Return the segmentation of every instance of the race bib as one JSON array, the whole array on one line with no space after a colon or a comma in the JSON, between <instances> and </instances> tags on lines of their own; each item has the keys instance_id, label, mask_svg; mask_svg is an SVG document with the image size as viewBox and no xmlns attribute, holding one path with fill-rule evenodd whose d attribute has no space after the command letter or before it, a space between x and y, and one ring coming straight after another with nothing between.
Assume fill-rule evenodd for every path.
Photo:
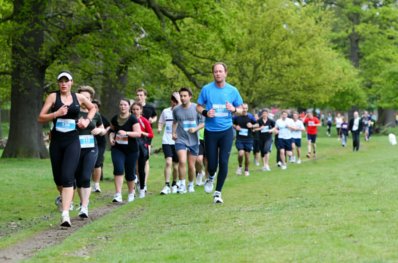
<instances>
[{"instance_id":1,"label":"race bib","mask_svg":"<svg viewBox=\"0 0 398 263\"><path fill-rule=\"evenodd\" d=\"M239 135L242 136L248 136L248 131L250 130L243 128L241 128L239 132Z\"/></svg>"},{"instance_id":2,"label":"race bib","mask_svg":"<svg viewBox=\"0 0 398 263\"><path fill-rule=\"evenodd\" d=\"M229 111L227 109L225 104L213 104L213 108L215 111L215 117L225 117L229 116Z\"/></svg>"},{"instance_id":3,"label":"race bib","mask_svg":"<svg viewBox=\"0 0 398 263\"><path fill-rule=\"evenodd\" d=\"M165 132L168 134L172 134L172 123L169 124L168 122L165 127Z\"/></svg>"},{"instance_id":4,"label":"race bib","mask_svg":"<svg viewBox=\"0 0 398 263\"><path fill-rule=\"evenodd\" d=\"M80 135L79 137L81 148L91 148L95 147L95 145L94 136L92 135Z\"/></svg>"},{"instance_id":5,"label":"race bib","mask_svg":"<svg viewBox=\"0 0 398 263\"><path fill-rule=\"evenodd\" d=\"M72 119L62 119L58 118L56 122L56 127L55 125L56 131L64 133L76 130L76 121Z\"/></svg>"},{"instance_id":6,"label":"race bib","mask_svg":"<svg viewBox=\"0 0 398 263\"><path fill-rule=\"evenodd\" d=\"M182 125L184 130L185 130L187 133L190 128L195 128L197 127L196 122L197 121L183 121Z\"/></svg>"},{"instance_id":7,"label":"race bib","mask_svg":"<svg viewBox=\"0 0 398 263\"><path fill-rule=\"evenodd\" d=\"M115 139L116 143L123 145L128 145L128 137L129 136L125 135L116 134L116 138Z\"/></svg>"},{"instance_id":8,"label":"race bib","mask_svg":"<svg viewBox=\"0 0 398 263\"><path fill-rule=\"evenodd\" d=\"M315 126L315 122L313 121L308 121L308 126Z\"/></svg>"},{"instance_id":9,"label":"race bib","mask_svg":"<svg viewBox=\"0 0 398 263\"><path fill-rule=\"evenodd\" d=\"M270 128L269 130L269 126L265 126L261 129L261 133L265 133L269 132Z\"/></svg>"}]
</instances>

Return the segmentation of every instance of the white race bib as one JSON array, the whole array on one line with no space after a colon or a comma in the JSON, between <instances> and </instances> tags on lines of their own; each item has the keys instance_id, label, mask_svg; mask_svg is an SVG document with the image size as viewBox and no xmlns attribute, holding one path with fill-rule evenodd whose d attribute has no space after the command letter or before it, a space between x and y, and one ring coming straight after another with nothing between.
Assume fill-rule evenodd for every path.
<instances>
[{"instance_id":1,"label":"white race bib","mask_svg":"<svg viewBox=\"0 0 398 263\"><path fill-rule=\"evenodd\" d=\"M116 138L115 139L116 143L123 145L128 145L128 137L129 136L125 135L116 134Z\"/></svg>"},{"instance_id":2,"label":"white race bib","mask_svg":"<svg viewBox=\"0 0 398 263\"><path fill-rule=\"evenodd\" d=\"M229 111L226 109L226 105L224 104L213 104L213 108L215 111L215 117L227 117L229 115Z\"/></svg>"},{"instance_id":3,"label":"white race bib","mask_svg":"<svg viewBox=\"0 0 398 263\"><path fill-rule=\"evenodd\" d=\"M64 133L76 130L76 121L72 119L64 119L58 118L56 122L56 127L55 125L56 131Z\"/></svg>"},{"instance_id":4,"label":"white race bib","mask_svg":"<svg viewBox=\"0 0 398 263\"><path fill-rule=\"evenodd\" d=\"M248 134L249 130L245 128L241 128L239 132L239 135L242 136L248 136Z\"/></svg>"},{"instance_id":5,"label":"white race bib","mask_svg":"<svg viewBox=\"0 0 398 263\"><path fill-rule=\"evenodd\" d=\"M184 130L187 132L190 128L195 128L197 127L196 122L197 121L183 121L182 125Z\"/></svg>"},{"instance_id":6,"label":"white race bib","mask_svg":"<svg viewBox=\"0 0 398 263\"><path fill-rule=\"evenodd\" d=\"M166 123L165 130L166 133L168 134L172 134L172 123L168 124L170 123Z\"/></svg>"},{"instance_id":7,"label":"white race bib","mask_svg":"<svg viewBox=\"0 0 398 263\"><path fill-rule=\"evenodd\" d=\"M315 122L313 121L308 121L308 126L315 126Z\"/></svg>"},{"instance_id":8,"label":"white race bib","mask_svg":"<svg viewBox=\"0 0 398 263\"><path fill-rule=\"evenodd\" d=\"M268 133L269 131L269 126L263 126L265 127L261 129L261 133Z\"/></svg>"},{"instance_id":9,"label":"white race bib","mask_svg":"<svg viewBox=\"0 0 398 263\"><path fill-rule=\"evenodd\" d=\"M95 147L95 145L94 136L92 135L80 135L79 137L81 148L91 148Z\"/></svg>"}]
</instances>

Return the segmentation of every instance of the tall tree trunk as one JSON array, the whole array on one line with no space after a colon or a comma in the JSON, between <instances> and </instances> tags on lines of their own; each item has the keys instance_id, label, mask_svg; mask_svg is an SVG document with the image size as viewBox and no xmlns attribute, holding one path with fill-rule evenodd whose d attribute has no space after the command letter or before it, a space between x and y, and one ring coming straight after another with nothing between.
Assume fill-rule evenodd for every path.
<instances>
[{"instance_id":1,"label":"tall tree trunk","mask_svg":"<svg viewBox=\"0 0 398 263\"><path fill-rule=\"evenodd\" d=\"M36 121L41 108L43 99L43 90L46 68L43 64L40 58L40 52L42 48L44 39L44 32L40 25L47 1L31 1L16 0L14 3L14 11L15 19L20 26L13 37L11 58L12 62L12 70L10 126L8 141L2 156L4 158L24 157L35 158L44 158L48 157L48 152L43 141L42 126Z\"/></svg>"},{"instance_id":2,"label":"tall tree trunk","mask_svg":"<svg viewBox=\"0 0 398 263\"><path fill-rule=\"evenodd\" d=\"M378 126L395 127L396 125L396 111L393 109L388 109L378 108L378 118L377 122Z\"/></svg>"},{"instance_id":3,"label":"tall tree trunk","mask_svg":"<svg viewBox=\"0 0 398 263\"><path fill-rule=\"evenodd\" d=\"M104 83L103 87L106 87L102 91L101 98L102 102L101 113L109 118L111 118L118 113L119 109L118 107L120 99L125 97L125 93L127 85L127 68L125 69L118 68L116 74L108 73L104 73ZM107 72L107 70L104 71ZM134 98L129 98L132 99Z\"/></svg>"}]
</instances>

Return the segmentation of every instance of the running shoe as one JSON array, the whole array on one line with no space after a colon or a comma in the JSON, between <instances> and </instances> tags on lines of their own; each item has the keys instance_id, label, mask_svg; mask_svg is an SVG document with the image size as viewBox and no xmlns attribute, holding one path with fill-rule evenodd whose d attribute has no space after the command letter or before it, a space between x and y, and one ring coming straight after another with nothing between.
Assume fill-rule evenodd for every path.
<instances>
[{"instance_id":1,"label":"running shoe","mask_svg":"<svg viewBox=\"0 0 398 263\"><path fill-rule=\"evenodd\" d=\"M115 193L114 197L113 198L112 202L117 203L122 203L122 197L121 193Z\"/></svg>"},{"instance_id":2,"label":"running shoe","mask_svg":"<svg viewBox=\"0 0 398 263\"><path fill-rule=\"evenodd\" d=\"M60 226L67 227L71 227L71 223L69 215L62 215L61 219L61 223Z\"/></svg>"},{"instance_id":3,"label":"running shoe","mask_svg":"<svg viewBox=\"0 0 398 263\"><path fill-rule=\"evenodd\" d=\"M221 192L215 191L213 196L213 200L215 204L223 204L223 199L221 197Z\"/></svg>"},{"instance_id":4,"label":"running shoe","mask_svg":"<svg viewBox=\"0 0 398 263\"><path fill-rule=\"evenodd\" d=\"M81 206L80 211L78 215L80 218L88 218L88 208L83 206Z\"/></svg>"},{"instance_id":5,"label":"running shoe","mask_svg":"<svg viewBox=\"0 0 398 263\"><path fill-rule=\"evenodd\" d=\"M133 193L129 193L128 196L128 200L126 201L130 202L133 202L135 199L135 192L131 192Z\"/></svg>"},{"instance_id":6,"label":"running shoe","mask_svg":"<svg viewBox=\"0 0 398 263\"><path fill-rule=\"evenodd\" d=\"M278 163L277 161L277 166L280 167L281 167L282 163L280 160Z\"/></svg>"},{"instance_id":7,"label":"running shoe","mask_svg":"<svg viewBox=\"0 0 398 263\"><path fill-rule=\"evenodd\" d=\"M237 176L238 175L242 175L242 167L238 167L236 171Z\"/></svg>"},{"instance_id":8,"label":"running shoe","mask_svg":"<svg viewBox=\"0 0 398 263\"><path fill-rule=\"evenodd\" d=\"M165 185L160 193L162 195L166 195L171 193L171 190L169 186Z\"/></svg>"},{"instance_id":9,"label":"running shoe","mask_svg":"<svg viewBox=\"0 0 398 263\"><path fill-rule=\"evenodd\" d=\"M195 192L194 185L195 184L191 183L188 185L188 192L191 193Z\"/></svg>"},{"instance_id":10,"label":"running shoe","mask_svg":"<svg viewBox=\"0 0 398 263\"><path fill-rule=\"evenodd\" d=\"M260 163L257 161L255 161L255 165L258 166L260 166Z\"/></svg>"},{"instance_id":11,"label":"running shoe","mask_svg":"<svg viewBox=\"0 0 398 263\"><path fill-rule=\"evenodd\" d=\"M202 186L203 184L203 172L202 174L201 172L197 174L196 181L196 185L198 186Z\"/></svg>"},{"instance_id":12,"label":"running shoe","mask_svg":"<svg viewBox=\"0 0 398 263\"><path fill-rule=\"evenodd\" d=\"M271 171L270 167L268 166L270 165L265 165L262 169L262 171Z\"/></svg>"},{"instance_id":13,"label":"running shoe","mask_svg":"<svg viewBox=\"0 0 398 263\"><path fill-rule=\"evenodd\" d=\"M311 158L311 153L307 153L306 157L309 158Z\"/></svg>"},{"instance_id":14,"label":"running shoe","mask_svg":"<svg viewBox=\"0 0 398 263\"><path fill-rule=\"evenodd\" d=\"M249 171L245 171L244 174L246 176L250 176L250 172Z\"/></svg>"},{"instance_id":15,"label":"running shoe","mask_svg":"<svg viewBox=\"0 0 398 263\"><path fill-rule=\"evenodd\" d=\"M206 193L211 193L213 190L213 179L208 178L205 183L204 185L204 189Z\"/></svg>"},{"instance_id":16,"label":"running shoe","mask_svg":"<svg viewBox=\"0 0 398 263\"><path fill-rule=\"evenodd\" d=\"M178 189L177 185L173 185L171 188L171 193L174 194L178 193Z\"/></svg>"},{"instance_id":17,"label":"running shoe","mask_svg":"<svg viewBox=\"0 0 398 263\"><path fill-rule=\"evenodd\" d=\"M140 199L145 198L145 194L146 194L145 188L143 189L141 189L139 193L139 197Z\"/></svg>"},{"instance_id":18,"label":"running shoe","mask_svg":"<svg viewBox=\"0 0 398 263\"><path fill-rule=\"evenodd\" d=\"M99 186L97 187L94 186L93 192L97 193L101 193L101 190Z\"/></svg>"},{"instance_id":19,"label":"running shoe","mask_svg":"<svg viewBox=\"0 0 398 263\"><path fill-rule=\"evenodd\" d=\"M281 165L281 169L284 170L288 169L287 168L287 166L285 165Z\"/></svg>"},{"instance_id":20,"label":"running shoe","mask_svg":"<svg viewBox=\"0 0 398 263\"><path fill-rule=\"evenodd\" d=\"M177 193L181 194L185 194L187 192L186 185L182 184L180 185L179 186L177 192Z\"/></svg>"},{"instance_id":21,"label":"running shoe","mask_svg":"<svg viewBox=\"0 0 398 263\"><path fill-rule=\"evenodd\" d=\"M298 159L296 163L299 164L301 164L301 159Z\"/></svg>"}]
</instances>

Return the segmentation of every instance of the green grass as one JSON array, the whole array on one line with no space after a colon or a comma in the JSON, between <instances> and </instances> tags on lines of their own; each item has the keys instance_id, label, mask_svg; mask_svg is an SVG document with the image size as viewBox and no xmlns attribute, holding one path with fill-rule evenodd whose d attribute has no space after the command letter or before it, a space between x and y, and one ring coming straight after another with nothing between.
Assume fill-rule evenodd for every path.
<instances>
[{"instance_id":1,"label":"green grass","mask_svg":"<svg viewBox=\"0 0 398 263\"><path fill-rule=\"evenodd\" d=\"M163 182L163 156L154 154L151 158L151 172L149 191L154 193L146 198L120 207L113 212L75 232L61 244L41 251L28 262L74 262L243 262L398 262L397 198L396 157L397 148L389 145L386 137L373 137L370 142L363 142L360 152L353 153L350 147L342 148L334 137L320 137L318 141L318 159L314 161L305 161L300 165L291 164L285 172L272 165L270 173L261 172L259 168L253 167L250 177L239 177L234 174L236 167L236 150L232 153L230 161L230 173L223 191L224 205L213 205L211 196L204 193L202 187L197 187L195 194L159 196ZM0 240L0 248L24 239L36 232L58 223L59 215L53 203L56 193L52 180L49 160L0 160L0 180L1 202L0 226L3 232L13 222L19 225L17 234L2 236ZM107 178L102 185L104 198L93 194L92 207L98 207L109 202L113 193L112 168L108 154L105 169ZM158 148L160 136L153 142ZM270 163L274 164L274 152Z\"/></svg>"}]
</instances>

